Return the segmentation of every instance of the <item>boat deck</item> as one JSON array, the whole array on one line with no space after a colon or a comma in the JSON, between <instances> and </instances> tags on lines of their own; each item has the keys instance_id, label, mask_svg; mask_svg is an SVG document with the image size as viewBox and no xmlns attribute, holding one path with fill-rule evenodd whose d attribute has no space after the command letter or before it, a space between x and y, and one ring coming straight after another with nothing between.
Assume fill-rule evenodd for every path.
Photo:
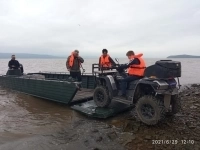
<instances>
[{"instance_id":1,"label":"boat deck","mask_svg":"<svg viewBox=\"0 0 200 150\"><path fill-rule=\"evenodd\" d=\"M90 89L82 88L80 92L79 90L74 97L72 101L73 102L85 99L85 100L89 99L88 100L92 98L93 96L94 89Z\"/></svg>"}]
</instances>

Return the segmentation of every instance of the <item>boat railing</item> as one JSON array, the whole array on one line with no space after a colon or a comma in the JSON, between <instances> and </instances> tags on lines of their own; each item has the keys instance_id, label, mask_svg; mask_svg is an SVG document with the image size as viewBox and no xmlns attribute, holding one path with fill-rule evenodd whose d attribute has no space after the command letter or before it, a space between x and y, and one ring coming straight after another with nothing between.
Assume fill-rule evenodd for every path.
<instances>
[{"instance_id":1,"label":"boat railing","mask_svg":"<svg viewBox=\"0 0 200 150\"><path fill-rule=\"evenodd\" d=\"M79 84L82 82L73 82L66 79L62 79L50 78L46 78L42 75L37 76L27 75L18 76L14 75L2 75L2 77L19 78L17 79L27 79L42 80L46 81L59 82L63 82L71 84L73 83L75 84Z\"/></svg>"},{"instance_id":2,"label":"boat railing","mask_svg":"<svg viewBox=\"0 0 200 150\"><path fill-rule=\"evenodd\" d=\"M97 76L97 74L104 74L109 73L107 74L112 73L118 72L116 70L110 69L107 67L102 67L98 64L92 64L92 74L95 76Z\"/></svg>"},{"instance_id":3,"label":"boat railing","mask_svg":"<svg viewBox=\"0 0 200 150\"><path fill-rule=\"evenodd\" d=\"M40 72L32 73L27 73L30 74L38 74L36 73L41 74L60 74L69 75L69 72L59 72L45 71L38 71ZM82 75L92 75L92 73L85 73Z\"/></svg>"}]
</instances>

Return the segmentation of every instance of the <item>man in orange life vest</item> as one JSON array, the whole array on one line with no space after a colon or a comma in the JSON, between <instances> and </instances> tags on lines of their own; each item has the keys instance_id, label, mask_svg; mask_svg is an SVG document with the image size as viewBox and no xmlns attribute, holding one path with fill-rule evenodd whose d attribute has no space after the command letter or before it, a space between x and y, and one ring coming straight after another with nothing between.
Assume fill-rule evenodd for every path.
<instances>
[{"instance_id":1,"label":"man in orange life vest","mask_svg":"<svg viewBox=\"0 0 200 150\"><path fill-rule=\"evenodd\" d=\"M143 77L144 75L144 71L146 67L144 59L142 57L143 54L134 55L136 54L131 50L126 53L127 58L128 56L129 62L130 63L126 64L120 66L119 65L120 69L124 69L128 68L128 76L121 80L121 89L122 93L121 97L124 98L126 98L126 91L127 83L132 81L137 80Z\"/></svg>"},{"instance_id":2,"label":"man in orange life vest","mask_svg":"<svg viewBox=\"0 0 200 150\"><path fill-rule=\"evenodd\" d=\"M84 61L84 60L83 58L79 56L79 52L78 50L74 50L68 58L66 62L66 66L69 72L70 72L70 76L75 79L77 78L79 83L80 82L82 81L81 76L81 70L80 72L81 63L85 62Z\"/></svg>"},{"instance_id":3,"label":"man in orange life vest","mask_svg":"<svg viewBox=\"0 0 200 150\"><path fill-rule=\"evenodd\" d=\"M102 52L102 54L100 58L99 59L99 64L100 68L105 68L109 69L109 67L113 66L111 65L116 65L116 64L113 60L108 54L108 50L107 49L103 49Z\"/></svg>"}]
</instances>

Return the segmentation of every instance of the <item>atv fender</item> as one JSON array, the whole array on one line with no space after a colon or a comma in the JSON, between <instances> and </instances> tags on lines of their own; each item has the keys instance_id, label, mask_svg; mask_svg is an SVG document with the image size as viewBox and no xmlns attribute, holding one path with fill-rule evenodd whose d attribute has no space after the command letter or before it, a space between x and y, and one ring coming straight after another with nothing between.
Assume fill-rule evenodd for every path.
<instances>
[{"instance_id":1,"label":"atv fender","mask_svg":"<svg viewBox=\"0 0 200 150\"><path fill-rule=\"evenodd\" d=\"M143 87L147 87L151 90L148 92L152 92L150 91L155 92L157 91L155 89L152 82L147 81L140 79L137 83L135 89L134 88L133 94L131 98L132 103L135 104L140 97L143 96L144 91L142 90L144 90Z\"/></svg>"},{"instance_id":2,"label":"atv fender","mask_svg":"<svg viewBox=\"0 0 200 150\"><path fill-rule=\"evenodd\" d=\"M100 77L99 78L100 80L104 82L105 82L105 84L108 89L109 93L109 96L112 100L113 96L116 96L117 94L117 89L114 79L111 75L106 75L108 76Z\"/></svg>"},{"instance_id":3,"label":"atv fender","mask_svg":"<svg viewBox=\"0 0 200 150\"><path fill-rule=\"evenodd\" d=\"M155 91L156 91L155 86L154 88L155 83L151 81L140 79L138 82L137 86L141 84L146 85L152 86L150 87Z\"/></svg>"}]
</instances>

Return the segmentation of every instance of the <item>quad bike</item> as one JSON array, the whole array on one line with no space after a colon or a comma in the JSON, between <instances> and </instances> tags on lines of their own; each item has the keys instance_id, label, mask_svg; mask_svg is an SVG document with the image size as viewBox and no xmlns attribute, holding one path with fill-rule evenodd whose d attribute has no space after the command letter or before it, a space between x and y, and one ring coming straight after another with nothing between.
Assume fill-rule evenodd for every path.
<instances>
[{"instance_id":1,"label":"quad bike","mask_svg":"<svg viewBox=\"0 0 200 150\"><path fill-rule=\"evenodd\" d=\"M175 114L179 112L181 108L180 98L178 94L178 91L180 87L179 78L177 77L181 77L181 63L176 61L166 60L159 60L154 65L150 66L145 69L144 77L141 77L141 79L133 81L127 84L126 95L127 99L122 99L119 95L121 91L120 88L120 84L122 79L127 76L127 74L124 69L120 69L120 64L105 70L98 71L94 71L95 67L93 66L93 73L95 74L97 86L96 87L93 96L95 103L98 107L108 107L112 101L116 101L130 105L135 106L135 111L139 119L144 123L148 125L154 125L165 118L166 114Z\"/></svg>"},{"instance_id":2,"label":"quad bike","mask_svg":"<svg viewBox=\"0 0 200 150\"><path fill-rule=\"evenodd\" d=\"M13 75L20 76L24 74L24 71L23 66L21 63L18 69L16 68L17 69L11 68L9 68L6 74L7 75Z\"/></svg>"}]
</instances>

